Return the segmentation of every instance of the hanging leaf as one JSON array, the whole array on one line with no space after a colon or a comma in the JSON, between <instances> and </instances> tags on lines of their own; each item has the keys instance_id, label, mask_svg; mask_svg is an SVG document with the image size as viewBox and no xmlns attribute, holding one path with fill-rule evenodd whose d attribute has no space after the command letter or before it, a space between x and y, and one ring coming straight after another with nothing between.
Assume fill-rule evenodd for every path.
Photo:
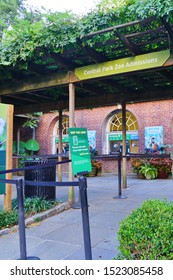
<instances>
[{"instance_id":1,"label":"hanging leaf","mask_svg":"<svg viewBox=\"0 0 173 280\"><path fill-rule=\"evenodd\" d=\"M26 144L25 148L29 151L38 151L40 149L40 145L39 144L36 140L32 139L31 139L27 141Z\"/></svg>"}]
</instances>

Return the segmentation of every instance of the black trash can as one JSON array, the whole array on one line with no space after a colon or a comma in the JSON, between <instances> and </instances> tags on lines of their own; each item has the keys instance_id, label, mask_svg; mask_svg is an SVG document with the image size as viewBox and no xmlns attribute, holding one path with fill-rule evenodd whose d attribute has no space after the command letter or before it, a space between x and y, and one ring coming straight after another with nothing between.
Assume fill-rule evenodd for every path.
<instances>
[{"instance_id":1,"label":"black trash can","mask_svg":"<svg viewBox=\"0 0 173 280\"><path fill-rule=\"evenodd\" d=\"M34 168L31 170L25 170L25 172L24 179L30 181L56 181L56 168L55 161L53 160L49 160L45 159L47 160L31 160L25 161L25 167L30 166L35 166L35 167L41 164L48 164L55 163L53 164L55 165L46 167L39 169ZM48 200L55 200L56 198L56 188L53 186L43 186L37 185L39 186L35 186L27 185L25 182L25 188L24 193L25 197L33 197L35 196L44 198Z\"/></svg>"}]
</instances>

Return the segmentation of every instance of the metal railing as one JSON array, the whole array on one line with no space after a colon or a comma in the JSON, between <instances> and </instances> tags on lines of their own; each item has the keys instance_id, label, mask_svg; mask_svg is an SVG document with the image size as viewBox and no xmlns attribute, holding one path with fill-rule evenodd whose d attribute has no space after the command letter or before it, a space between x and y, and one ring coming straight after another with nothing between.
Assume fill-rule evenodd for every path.
<instances>
[{"instance_id":1,"label":"metal railing","mask_svg":"<svg viewBox=\"0 0 173 280\"><path fill-rule=\"evenodd\" d=\"M12 184L16 185L18 205L18 220L19 230L20 260L35 260L40 258L33 256L27 256L26 245L25 225L24 206L24 193L23 189L25 184L34 186L35 185L46 186L50 186L54 187L59 186L70 186L79 187L80 200L82 216L83 232L84 243L85 255L86 260L92 260L91 244L90 233L89 218L88 209L87 186L87 181L83 174L79 174L78 181L59 182L39 181L36 182L32 181L27 181L23 179L10 180L6 179L0 179L0 182L8 184ZM23 167L23 168L0 171L0 175L3 174L16 172L24 170L30 170L34 169L47 168L47 166L52 166L53 163L49 164L42 164L31 166ZM71 161L69 160L60 162L56 162L53 164L62 164Z\"/></svg>"}]
</instances>

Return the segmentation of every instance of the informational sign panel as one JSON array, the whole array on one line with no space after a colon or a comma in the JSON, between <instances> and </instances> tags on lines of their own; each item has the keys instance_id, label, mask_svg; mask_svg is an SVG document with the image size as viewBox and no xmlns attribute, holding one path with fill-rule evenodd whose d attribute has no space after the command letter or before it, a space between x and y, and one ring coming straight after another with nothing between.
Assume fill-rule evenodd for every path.
<instances>
[{"instance_id":1,"label":"informational sign panel","mask_svg":"<svg viewBox=\"0 0 173 280\"><path fill-rule=\"evenodd\" d=\"M4 104L0 104L0 171L5 170L6 168L6 150L7 132L7 117L8 113L7 106L4 106ZM0 194L4 194L5 192L5 184L0 182ZM5 174L1 175L0 176L1 179L5 179Z\"/></svg>"},{"instance_id":2,"label":"informational sign panel","mask_svg":"<svg viewBox=\"0 0 173 280\"><path fill-rule=\"evenodd\" d=\"M94 152L96 149L96 130L89 130L88 132L87 130L88 139L89 143L90 151Z\"/></svg>"},{"instance_id":3,"label":"informational sign panel","mask_svg":"<svg viewBox=\"0 0 173 280\"><path fill-rule=\"evenodd\" d=\"M77 175L78 173L87 172L91 172L92 167L91 166L91 161L90 154L89 143L87 135L87 131L86 128L70 128L68 129L69 137L70 152L72 163L72 167L73 175Z\"/></svg>"},{"instance_id":4,"label":"informational sign panel","mask_svg":"<svg viewBox=\"0 0 173 280\"><path fill-rule=\"evenodd\" d=\"M12 142L13 128L12 130L13 122L13 105L8 105L0 103L0 171L12 168ZM7 194L7 204L8 202L8 197L9 191L7 190L8 186L8 184L6 184L7 188L5 188L5 184L0 182L0 194ZM10 174L1 174L0 177L2 179L11 179L12 174L8 173Z\"/></svg>"},{"instance_id":5,"label":"informational sign panel","mask_svg":"<svg viewBox=\"0 0 173 280\"><path fill-rule=\"evenodd\" d=\"M170 50L164 50L166 51L155 52L142 55L115 60L101 63L82 67L78 68L75 69L75 74L80 80L84 80L89 79L101 77L113 75L130 72L148 69L159 67L163 66L170 56Z\"/></svg>"},{"instance_id":6,"label":"informational sign panel","mask_svg":"<svg viewBox=\"0 0 173 280\"><path fill-rule=\"evenodd\" d=\"M145 127L145 149L150 150L159 150L160 146L161 147L163 143L163 127L161 126L154 126L150 127Z\"/></svg>"},{"instance_id":7,"label":"informational sign panel","mask_svg":"<svg viewBox=\"0 0 173 280\"><path fill-rule=\"evenodd\" d=\"M122 133L118 134L109 134L108 137L109 141L119 141L123 139ZM138 136L137 132L136 134L127 133L126 136L126 140L138 140Z\"/></svg>"}]
</instances>

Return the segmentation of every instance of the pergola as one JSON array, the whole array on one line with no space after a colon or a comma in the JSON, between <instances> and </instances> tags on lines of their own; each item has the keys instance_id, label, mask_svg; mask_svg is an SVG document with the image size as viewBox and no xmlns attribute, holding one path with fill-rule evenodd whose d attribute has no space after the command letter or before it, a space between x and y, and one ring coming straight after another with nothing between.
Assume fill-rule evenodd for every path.
<instances>
[{"instance_id":1,"label":"pergola","mask_svg":"<svg viewBox=\"0 0 173 280\"><path fill-rule=\"evenodd\" d=\"M22 61L18 61L15 66L1 66L0 102L14 105L14 114L20 114L38 112L48 112L51 110L69 110L70 120L70 127L74 126L74 110L77 109L99 107L117 104L122 104L123 123L123 149L125 152L126 142L126 137L125 112L127 103L144 102L158 100L173 99L173 26L167 22L166 18L151 17L145 19L114 26L88 34L79 39L73 44L69 44L69 47L65 48L63 53L50 53L45 47L41 50L44 56L40 57L40 64L32 59L27 61L28 66L26 70L22 66ZM113 66L117 64L119 68L127 63L137 65L128 72L126 68L116 71L111 71ZM104 74L100 74L102 67L107 67ZM123 168L125 177L126 163L124 158ZM162 61L154 64L151 63L157 60ZM83 71L82 76L77 74ZM142 66L145 60L145 67Z\"/></svg>"},{"instance_id":2,"label":"pergola","mask_svg":"<svg viewBox=\"0 0 173 280\"><path fill-rule=\"evenodd\" d=\"M2 103L10 104L14 104L15 114L34 112L40 111L45 112L52 110L65 109L69 110L69 84L75 85L75 109L86 108L111 105L124 102L127 103L169 99L173 97L173 54L171 53L168 60L162 65L157 65L152 68L138 69L134 71L128 72L115 73L105 76L90 78L82 80L75 75L76 69L90 65L97 65L104 62L136 57L166 50L172 50L173 46L173 27L163 18L150 17L146 19L127 23L112 27L89 34L78 40L61 54L51 53L45 48L42 49L44 56L40 58L40 64L36 63L33 59L27 61L28 65L28 69L23 69L21 60L14 66L1 66L1 74L0 97ZM93 36L95 42L92 46L87 42L92 42Z\"/></svg>"}]
</instances>

